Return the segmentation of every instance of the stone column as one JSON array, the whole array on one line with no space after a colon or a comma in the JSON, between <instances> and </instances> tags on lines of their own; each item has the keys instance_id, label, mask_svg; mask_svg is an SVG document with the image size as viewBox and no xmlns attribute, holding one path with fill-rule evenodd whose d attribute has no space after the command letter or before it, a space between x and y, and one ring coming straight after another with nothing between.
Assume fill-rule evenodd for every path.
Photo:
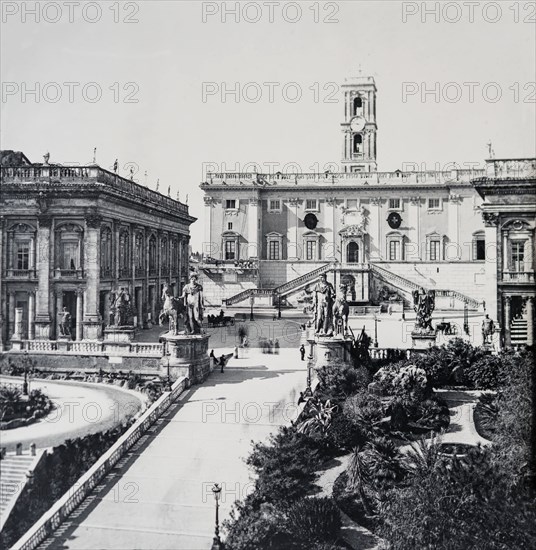
<instances>
[{"instance_id":1,"label":"stone column","mask_svg":"<svg viewBox=\"0 0 536 550\"><path fill-rule=\"evenodd\" d=\"M100 227L102 219L99 215L91 215L86 217L86 224L84 250L84 270L86 278L86 286L84 300L84 321L82 325L83 329L83 339L98 340L101 325L99 315L99 296L100 274ZM79 318L77 313L77 340L81 339L78 333ZM77 311L79 300L77 296Z\"/></svg>"},{"instance_id":2,"label":"stone column","mask_svg":"<svg viewBox=\"0 0 536 550\"><path fill-rule=\"evenodd\" d=\"M511 346L510 320L511 300L511 296L504 296L504 320L503 324L504 330L504 339L505 347L508 348Z\"/></svg>"},{"instance_id":3,"label":"stone column","mask_svg":"<svg viewBox=\"0 0 536 550\"><path fill-rule=\"evenodd\" d=\"M63 303L63 291L59 290L56 290L55 297L55 313L54 322L52 323L53 327L53 331L57 339L60 334L59 329L60 315L62 311Z\"/></svg>"},{"instance_id":4,"label":"stone column","mask_svg":"<svg viewBox=\"0 0 536 550\"><path fill-rule=\"evenodd\" d=\"M15 307L14 324L14 332L11 340L15 339L19 340L22 339L23 331L23 308Z\"/></svg>"},{"instance_id":5,"label":"stone column","mask_svg":"<svg viewBox=\"0 0 536 550\"><path fill-rule=\"evenodd\" d=\"M32 341L35 337L35 291L29 291L28 294L28 339Z\"/></svg>"},{"instance_id":6,"label":"stone column","mask_svg":"<svg viewBox=\"0 0 536 550\"><path fill-rule=\"evenodd\" d=\"M288 211L287 230L287 259L292 260L304 259L305 255L303 253L301 245L298 240L298 208L301 203L301 200L297 198L291 198L288 203L289 205ZM281 242L281 259L284 259L282 244Z\"/></svg>"},{"instance_id":7,"label":"stone column","mask_svg":"<svg viewBox=\"0 0 536 550\"><path fill-rule=\"evenodd\" d=\"M220 246L219 242L215 243L213 238L212 231L212 213L214 202L214 198L205 196L204 199L204 240L202 249L202 253L211 257L215 257L217 252L216 247L219 248Z\"/></svg>"},{"instance_id":8,"label":"stone column","mask_svg":"<svg viewBox=\"0 0 536 550\"><path fill-rule=\"evenodd\" d=\"M371 261L377 260L381 260L383 256L383 248L381 228L384 222L381 219L381 207L382 199L379 197L374 197L370 199L370 222L369 227L371 227L374 232L370 234L371 240L372 240L370 248L370 257ZM344 251L342 251L343 255L344 257Z\"/></svg>"},{"instance_id":9,"label":"stone column","mask_svg":"<svg viewBox=\"0 0 536 550\"><path fill-rule=\"evenodd\" d=\"M247 236L248 244L248 257L255 257L259 258L259 248L258 237L259 233L258 229L259 225L259 201L258 197L249 198L248 213L248 232Z\"/></svg>"},{"instance_id":10,"label":"stone column","mask_svg":"<svg viewBox=\"0 0 536 550\"><path fill-rule=\"evenodd\" d=\"M411 260L415 261L420 260L421 256L420 229L420 215L421 197L412 197L409 199L408 214L408 223L409 227L408 236L410 242L406 252L406 260Z\"/></svg>"},{"instance_id":11,"label":"stone column","mask_svg":"<svg viewBox=\"0 0 536 550\"><path fill-rule=\"evenodd\" d=\"M453 261L460 260L461 256L461 247L459 229L460 225L459 216L459 206L462 200L460 195L452 194L449 197L447 214L448 222L447 232L449 240L449 246L444 250L449 253L445 259L448 261Z\"/></svg>"},{"instance_id":12,"label":"stone column","mask_svg":"<svg viewBox=\"0 0 536 550\"><path fill-rule=\"evenodd\" d=\"M11 338L12 346L13 350L22 350L23 326L23 308L16 307L15 309L14 328L14 332Z\"/></svg>"},{"instance_id":13,"label":"stone column","mask_svg":"<svg viewBox=\"0 0 536 550\"><path fill-rule=\"evenodd\" d=\"M527 345L532 346L534 342L534 320L533 313L534 301L534 297L530 296L527 299L526 308L527 330Z\"/></svg>"},{"instance_id":14,"label":"stone column","mask_svg":"<svg viewBox=\"0 0 536 550\"><path fill-rule=\"evenodd\" d=\"M83 304L84 300L83 299L83 289L77 289L76 292L76 340L79 341L83 339L83 310L84 312Z\"/></svg>"},{"instance_id":15,"label":"stone column","mask_svg":"<svg viewBox=\"0 0 536 550\"><path fill-rule=\"evenodd\" d=\"M331 217L332 222L331 225L331 242L327 244L327 250L321 250L321 245L320 238L317 242L317 259L324 261L328 261L337 259L342 262L342 257L337 258L337 229L336 216L337 200L333 197L326 198L326 205L330 207L332 216ZM328 239L329 235L325 235L327 241Z\"/></svg>"},{"instance_id":16,"label":"stone column","mask_svg":"<svg viewBox=\"0 0 536 550\"><path fill-rule=\"evenodd\" d=\"M15 329L15 319L16 295L15 291L11 290L8 293L8 303L7 326L7 338L9 339L11 335Z\"/></svg>"},{"instance_id":17,"label":"stone column","mask_svg":"<svg viewBox=\"0 0 536 550\"><path fill-rule=\"evenodd\" d=\"M36 267L38 282L36 301L35 336L37 340L50 339L50 327L51 323L49 298L50 288L50 264L52 248L51 245L51 228L53 221L52 216L42 215L39 218L39 226L37 234L37 256Z\"/></svg>"},{"instance_id":18,"label":"stone column","mask_svg":"<svg viewBox=\"0 0 536 550\"><path fill-rule=\"evenodd\" d=\"M485 259L485 271L486 281L485 292L486 310L492 319L499 319L498 298L497 293L498 271L501 271L502 263L500 253L501 244L498 238L498 225L499 219L497 214L491 213L483 212L483 218L485 226L485 244L486 248Z\"/></svg>"}]
</instances>

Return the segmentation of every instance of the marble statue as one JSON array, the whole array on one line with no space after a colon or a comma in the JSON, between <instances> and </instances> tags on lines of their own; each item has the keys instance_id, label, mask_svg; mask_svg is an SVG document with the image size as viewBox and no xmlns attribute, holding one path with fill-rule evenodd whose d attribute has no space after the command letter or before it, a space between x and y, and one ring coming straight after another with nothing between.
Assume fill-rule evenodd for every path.
<instances>
[{"instance_id":1,"label":"marble statue","mask_svg":"<svg viewBox=\"0 0 536 550\"><path fill-rule=\"evenodd\" d=\"M328 282L326 274L321 274L319 282L313 287L313 305L315 332L317 335L328 336L333 336L334 327L333 324L333 308L335 292L332 284Z\"/></svg>"},{"instance_id":2,"label":"marble statue","mask_svg":"<svg viewBox=\"0 0 536 550\"><path fill-rule=\"evenodd\" d=\"M186 314L186 333L191 334L201 334L201 326L204 315L204 310L203 289L202 285L198 283L198 275L194 273L190 277L190 282L185 286L181 297L183 300L184 307Z\"/></svg>"}]
</instances>

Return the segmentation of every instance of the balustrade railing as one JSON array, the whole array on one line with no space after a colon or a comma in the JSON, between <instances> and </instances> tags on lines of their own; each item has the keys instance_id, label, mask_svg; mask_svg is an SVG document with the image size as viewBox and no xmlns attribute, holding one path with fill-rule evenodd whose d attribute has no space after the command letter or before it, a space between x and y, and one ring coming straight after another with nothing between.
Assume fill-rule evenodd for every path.
<instances>
[{"instance_id":1,"label":"balustrade railing","mask_svg":"<svg viewBox=\"0 0 536 550\"><path fill-rule=\"evenodd\" d=\"M55 270L55 274L56 278L73 278L80 279L84 278L84 273L83 269L64 269L58 268Z\"/></svg>"},{"instance_id":2,"label":"balustrade railing","mask_svg":"<svg viewBox=\"0 0 536 550\"><path fill-rule=\"evenodd\" d=\"M34 269L16 269L10 268L8 269L7 270L7 277L14 278L19 278L28 279L35 278L36 276L36 270Z\"/></svg>"},{"instance_id":3,"label":"balustrade railing","mask_svg":"<svg viewBox=\"0 0 536 550\"><path fill-rule=\"evenodd\" d=\"M177 210L188 215L188 206L158 192L147 188L131 180L125 179L98 166L88 166L66 167L50 165L19 167L1 167L0 176L3 183L12 183L22 185L33 185L45 183L50 187L64 185L76 185L77 187L86 182L91 185L100 184L122 195L144 202L156 203L171 210Z\"/></svg>"},{"instance_id":4,"label":"balustrade railing","mask_svg":"<svg viewBox=\"0 0 536 550\"><path fill-rule=\"evenodd\" d=\"M535 276L534 272L526 271L521 272L507 271L503 271L503 282L528 283L535 283Z\"/></svg>"},{"instance_id":5,"label":"balustrade railing","mask_svg":"<svg viewBox=\"0 0 536 550\"><path fill-rule=\"evenodd\" d=\"M61 342L50 340L24 340L22 344L24 350L29 352L62 354L66 353L96 355L106 355L109 351L109 347L114 347L113 342L97 341L61 341ZM125 347L122 353L126 355L135 355L157 357L163 356L163 344L157 343L143 343L131 342L128 347ZM118 351L114 349L114 354Z\"/></svg>"},{"instance_id":6,"label":"balustrade railing","mask_svg":"<svg viewBox=\"0 0 536 550\"><path fill-rule=\"evenodd\" d=\"M33 550L55 531L68 516L79 506L92 490L117 463L124 454L129 451L132 447L148 429L169 407L188 386L188 378L182 377L173 384L171 392L164 393L99 459L86 473L82 475L74 485L12 546L12 550Z\"/></svg>"}]
</instances>

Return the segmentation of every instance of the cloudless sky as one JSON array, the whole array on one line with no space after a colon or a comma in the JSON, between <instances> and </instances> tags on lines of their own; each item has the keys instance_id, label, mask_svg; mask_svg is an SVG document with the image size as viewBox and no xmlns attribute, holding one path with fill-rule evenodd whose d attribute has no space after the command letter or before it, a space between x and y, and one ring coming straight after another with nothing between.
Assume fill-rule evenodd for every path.
<instances>
[{"instance_id":1,"label":"cloudless sky","mask_svg":"<svg viewBox=\"0 0 536 550\"><path fill-rule=\"evenodd\" d=\"M490 139L497 158L536 156L536 32L534 2L480 2L471 9L466 2L345 1L341 2L204 2L147 0L140 2L77 2L70 8L65 2L39 2L39 22L31 12L36 2L2 2L1 64L2 96L1 148L21 150L35 163L49 150L51 162L89 164L97 147L97 163L110 170L118 157L121 174L128 176L129 163L135 163L138 181L154 189L159 178L161 191L189 195L190 212L201 219L192 228L192 246L198 249L202 238L202 193L198 188L208 162L217 170L242 170L255 162L265 171L291 169L286 163L295 163L304 171L323 170L326 163L339 163L342 148L340 126L344 110L338 85L351 75L373 75L377 83L378 158L379 170L393 170L413 162L426 169L443 168L448 162L483 164ZM420 95L424 87L441 93ZM416 93L403 98L403 88ZM239 97L221 92L239 90ZM203 98L203 88L214 93ZM37 97L28 92L39 87ZM100 90L100 100L92 101Z\"/></svg>"}]
</instances>

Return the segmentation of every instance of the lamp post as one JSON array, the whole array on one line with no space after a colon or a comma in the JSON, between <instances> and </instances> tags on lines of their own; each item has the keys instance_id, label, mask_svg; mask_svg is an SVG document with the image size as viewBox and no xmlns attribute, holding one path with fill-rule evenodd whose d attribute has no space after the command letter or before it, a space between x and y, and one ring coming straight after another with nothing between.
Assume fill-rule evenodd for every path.
<instances>
[{"instance_id":1,"label":"lamp post","mask_svg":"<svg viewBox=\"0 0 536 550\"><path fill-rule=\"evenodd\" d=\"M219 533L219 502L221 495L222 490L220 484L215 483L212 488L215 500L215 531L212 545L211 550L222 550L224 547L221 540Z\"/></svg>"},{"instance_id":2,"label":"lamp post","mask_svg":"<svg viewBox=\"0 0 536 550\"><path fill-rule=\"evenodd\" d=\"M250 321L254 321L254 318L253 309L255 301L255 297L253 296L254 295L250 296Z\"/></svg>"},{"instance_id":3,"label":"lamp post","mask_svg":"<svg viewBox=\"0 0 536 550\"><path fill-rule=\"evenodd\" d=\"M28 367L28 363L29 359L27 350L25 350L24 361L24 374L23 391L23 395L28 396Z\"/></svg>"},{"instance_id":4,"label":"lamp post","mask_svg":"<svg viewBox=\"0 0 536 550\"><path fill-rule=\"evenodd\" d=\"M278 293L278 319L281 319L281 295L282 294Z\"/></svg>"},{"instance_id":5,"label":"lamp post","mask_svg":"<svg viewBox=\"0 0 536 550\"><path fill-rule=\"evenodd\" d=\"M376 348L378 348L377 329L377 325L378 321L377 316L378 315L374 314L374 339L373 346Z\"/></svg>"},{"instance_id":6,"label":"lamp post","mask_svg":"<svg viewBox=\"0 0 536 550\"><path fill-rule=\"evenodd\" d=\"M170 358L169 351L168 349L167 360L167 391L171 391L172 387L171 385L170 372Z\"/></svg>"}]
</instances>

